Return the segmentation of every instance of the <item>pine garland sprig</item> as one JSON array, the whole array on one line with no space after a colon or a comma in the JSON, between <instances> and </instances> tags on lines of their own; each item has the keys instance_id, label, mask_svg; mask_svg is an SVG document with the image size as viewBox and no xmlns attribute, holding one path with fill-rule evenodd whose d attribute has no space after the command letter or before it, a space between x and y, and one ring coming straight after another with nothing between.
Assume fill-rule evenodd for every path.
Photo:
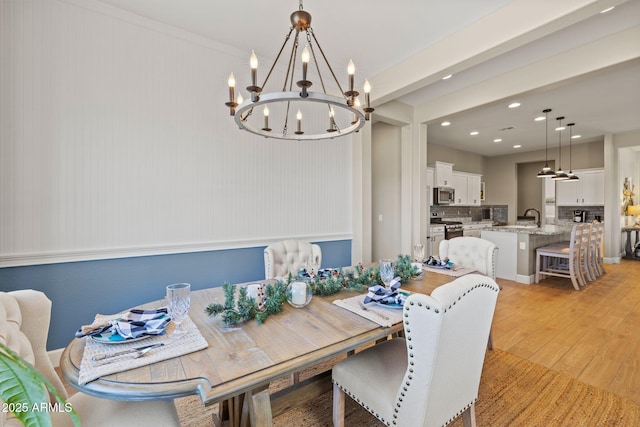
<instances>
[{"instance_id":1,"label":"pine garland sprig","mask_svg":"<svg viewBox=\"0 0 640 427\"><path fill-rule=\"evenodd\" d=\"M223 321L227 325L234 325L255 318L258 323L263 323L270 314L274 314L282 311L282 304L287 300L286 291L286 285L279 281L275 283L267 285L265 289L266 300L262 311L258 310L256 302L254 298L247 295L246 287L241 287L237 293L238 297L236 302L236 285L225 282L222 286L225 297L225 301L224 305L217 303L210 304L205 308L205 312L210 316L215 317L219 314Z\"/></svg>"},{"instance_id":2,"label":"pine garland sprig","mask_svg":"<svg viewBox=\"0 0 640 427\"><path fill-rule=\"evenodd\" d=\"M397 259L395 269L395 275L400 277L402 284L406 283L413 277L419 276L420 272L418 268L412 265L411 259L409 255L404 255L400 254Z\"/></svg>"}]
</instances>

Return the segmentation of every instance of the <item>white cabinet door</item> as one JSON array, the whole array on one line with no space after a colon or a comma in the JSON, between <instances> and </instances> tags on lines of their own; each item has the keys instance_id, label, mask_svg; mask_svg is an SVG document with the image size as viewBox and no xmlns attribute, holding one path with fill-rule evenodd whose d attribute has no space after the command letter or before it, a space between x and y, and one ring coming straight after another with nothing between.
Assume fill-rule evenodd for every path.
<instances>
[{"instance_id":1,"label":"white cabinet door","mask_svg":"<svg viewBox=\"0 0 640 427\"><path fill-rule=\"evenodd\" d=\"M578 176L582 182L582 186L581 203L584 205L604 205L604 171L591 171Z\"/></svg>"},{"instance_id":2,"label":"white cabinet door","mask_svg":"<svg viewBox=\"0 0 640 427\"><path fill-rule=\"evenodd\" d=\"M481 197L481 175L469 175L467 178L467 200L469 205L480 206Z\"/></svg>"},{"instance_id":3,"label":"white cabinet door","mask_svg":"<svg viewBox=\"0 0 640 427\"><path fill-rule=\"evenodd\" d=\"M434 169L434 187L452 187L452 182L453 164L441 162L436 162L428 165Z\"/></svg>"},{"instance_id":4,"label":"white cabinet door","mask_svg":"<svg viewBox=\"0 0 640 427\"><path fill-rule=\"evenodd\" d=\"M559 206L572 206L579 205L581 197L580 197L582 185L580 181L576 182L571 182L555 181L555 185L556 203ZM545 179L551 179L549 178L542 178Z\"/></svg>"},{"instance_id":5,"label":"white cabinet door","mask_svg":"<svg viewBox=\"0 0 640 427\"><path fill-rule=\"evenodd\" d=\"M467 205L467 176L463 174L457 172L453 172L453 187L455 190L455 194L454 205Z\"/></svg>"},{"instance_id":6,"label":"white cabinet door","mask_svg":"<svg viewBox=\"0 0 640 427\"><path fill-rule=\"evenodd\" d=\"M455 190L455 200L454 205L480 206L481 175L453 171L453 187Z\"/></svg>"},{"instance_id":7,"label":"white cabinet door","mask_svg":"<svg viewBox=\"0 0 640 427\"><path fill-rule=\"evenodd\" d=\"M604 205L604 170L585 170L583 171L575 171L575 173L580 179L574 182L560 181L556 181L556 204L559 206L583 206Z\"/></svg>"}]
</instances>

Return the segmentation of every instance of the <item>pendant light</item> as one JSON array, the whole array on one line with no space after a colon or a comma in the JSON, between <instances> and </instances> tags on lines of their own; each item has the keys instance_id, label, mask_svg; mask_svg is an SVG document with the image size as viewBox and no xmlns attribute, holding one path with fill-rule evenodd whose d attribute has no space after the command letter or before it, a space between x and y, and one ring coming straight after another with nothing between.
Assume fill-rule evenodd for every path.
<instances>
[{"instance_id":1,"label":"pendant light","mask_svg":"<svg viewBox=\"0 0 640 427\"><path fill-rule=\"evenodd\" d=\"M575 182L579 181L579 177L573 173L572 168L572 127L576 124L574 123L570 123L566 125L569 127L570 135L569 142L570 140L570 170L567 174L569 178L564 182Z\"/></svg>"},{"instance_id":2,"label":"pendant light","mask_svg":"<svg viewBox=\"0 0 640 427\"><path fill-rule=\"evenodd\" d=\"M555 172L549 167L548 162L548 113L552 111L551 109L546 109L542 111L545 113L545 124L546 128L545 141L545 166L538 172L537 177L540 178L549 178L554 176Z\"/></svg>"},{"instance_id":3,"label":"pendant light","mask_svg":"<svg viewBox=\"0 0 640 427\"><path fill-rule=\"evenodd\" d=\"M557 181L564 180L568 180L568 175L562 170L561 161L561 135L563 128L560 122L566 117L562 116L557 118L558 122L558 129L557 127L559 138L559 159L558 164L559 168L555 171L555 175L552 176L552 179Z\"/></svg>"}]
</instances>

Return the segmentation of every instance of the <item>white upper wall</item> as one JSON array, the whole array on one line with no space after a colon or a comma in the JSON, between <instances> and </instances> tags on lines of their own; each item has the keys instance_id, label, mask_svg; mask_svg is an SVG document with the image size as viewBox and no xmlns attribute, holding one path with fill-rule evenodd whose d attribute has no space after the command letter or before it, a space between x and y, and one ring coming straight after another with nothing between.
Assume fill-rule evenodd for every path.
<instances>
[{"instance_id":1,"label":"white upper wall","mask_svg":"<svg viewBox=\"0 0 640 427\"><path fill-rule=\"evenodd\" d=\"M246 68L246 58L227 47L106 6L92 8L57 0L0 1L0 266L5 266L258 245L288 237L316 240L350 239L352 234L351 201L351 136L320 142L295 142L265 139L238 130L224 105L229 92L225 83L230 70Z\"/></svg>"}]
</instances>

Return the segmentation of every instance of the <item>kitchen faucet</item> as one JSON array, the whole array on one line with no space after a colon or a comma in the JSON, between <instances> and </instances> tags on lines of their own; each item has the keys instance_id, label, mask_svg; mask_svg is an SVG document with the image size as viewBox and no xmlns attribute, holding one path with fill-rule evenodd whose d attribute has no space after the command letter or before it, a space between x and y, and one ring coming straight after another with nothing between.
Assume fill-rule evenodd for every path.
<instances>
[{"instance_id":1,"label":"kitchen faucet","mask_svg":"<svg viewBox=\"0 0 640 427\"><path fill-rule=\"evenodd\" d=\"M534 208L529 208L524 212L523 216L527 216L527 213L530 211L535 211L537 214L538 215L537 220L537 227L540 228L541 226L541 216L540 211Z\"/></svg>"}]
</instances>

